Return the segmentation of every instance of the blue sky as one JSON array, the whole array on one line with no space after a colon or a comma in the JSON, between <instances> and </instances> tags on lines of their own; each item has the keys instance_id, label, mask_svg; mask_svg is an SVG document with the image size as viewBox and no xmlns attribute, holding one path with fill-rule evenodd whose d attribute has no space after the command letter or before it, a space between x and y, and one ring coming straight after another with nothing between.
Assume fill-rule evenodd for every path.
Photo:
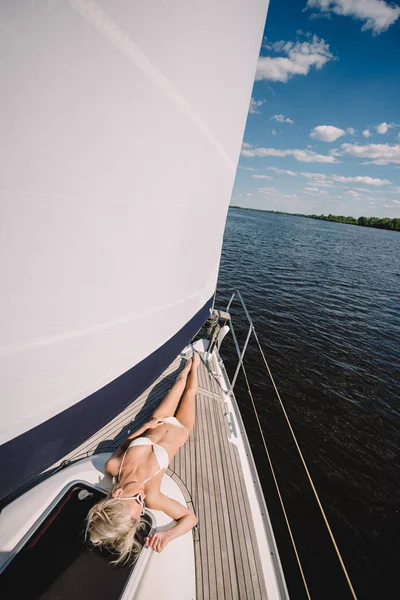
<instances>
[{"instance_id":1,"label":"blue sky","mask_svg":"<svg viewBox=\"0 0 400 600\"><path fill-rule=\"evenodd\" d=\"M271 0L264 35L240 161L231 204L256 208L304 213L400 217L400 4L376 0Z\"/></svg>"}]
</instances>

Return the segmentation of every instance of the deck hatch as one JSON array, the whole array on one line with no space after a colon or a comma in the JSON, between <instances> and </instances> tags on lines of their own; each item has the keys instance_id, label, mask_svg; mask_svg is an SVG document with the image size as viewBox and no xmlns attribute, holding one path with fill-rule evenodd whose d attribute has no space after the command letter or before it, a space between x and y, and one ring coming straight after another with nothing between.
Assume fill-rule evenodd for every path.
<instances>
[{"instance_id":1,"label":"deck hatch","mask_svg":"<svg viewBox=\"0 0 400 600\"><path fill-rule=\"evenodd\" d=\"M84 542L85 520L88 512L95 503L104 497L104 493L83 483L76 483L69 488L50 513L30 537L22 548L0 576L0 597L5 598L26 598L32 600L117 600L121 595L128 579L135 565L117 566L110 564L114 557L109 551L90 548L89 544ZM149 533L151 526L150 520L146 518L146 526L139 535L142 546L144 538Z\"/></svg>"}]
</instances>

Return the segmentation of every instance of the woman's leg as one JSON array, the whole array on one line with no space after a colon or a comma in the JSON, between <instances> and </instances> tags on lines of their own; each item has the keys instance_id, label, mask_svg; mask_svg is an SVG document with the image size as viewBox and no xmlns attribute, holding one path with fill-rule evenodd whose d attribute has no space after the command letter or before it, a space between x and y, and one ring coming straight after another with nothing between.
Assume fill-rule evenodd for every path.
<instances>
[{"instance_id":1,"label":"woman's leg","mask_svg":"<svg viewBox=\"0 0 400 600\"><path fill-rule=\"evenodd\" d=\"M192 364L192 359L189 358L184 368L179 374L175 383L168 393L154 412L153 417L161 418L174 415L180 399L185 389L187 380Z\"/></svg>"},{"instance_id":2,"label":"woman's leg","mask_svg":"<svg viewBox=\"0 0 400 600\"><path fill-rule=\"evenodd\" d=\"M181 401L176 417L180 422L183 425L188 429L189 435L192 430L195 422L195 397L197 392L198 386L197 369L200 362L199 354L195 354L193 358L191 369L187 381L186 388Z\"/></svg>"}]
</instances>

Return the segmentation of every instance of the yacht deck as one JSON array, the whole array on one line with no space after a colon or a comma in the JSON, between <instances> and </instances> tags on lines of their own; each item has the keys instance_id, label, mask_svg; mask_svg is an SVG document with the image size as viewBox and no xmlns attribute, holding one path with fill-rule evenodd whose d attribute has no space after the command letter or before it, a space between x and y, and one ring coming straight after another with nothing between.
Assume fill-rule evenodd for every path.
<instances>
[{"instance_id":1,"label":"yacht deck","mask_svg":"<svg viewBox=\"0 0 400 600\"><path fill-rule=\"evenodd\" d=\"M203 359L199 367L199 388L196 400L196 423L188 441L180 449L167 472L179 485L189 506L193 509L198 518L198 527L193 531L195 554L197 599L267 599L267 594L250 505L237 446L228 440L230 427L225 403L218 382ZM131 433L146 421L171 387L183 365L182 357L177 357L159 378L137 399L112 421L65 458L72 460L98 452L112 451Z\"/></svg>"}]
</instances>

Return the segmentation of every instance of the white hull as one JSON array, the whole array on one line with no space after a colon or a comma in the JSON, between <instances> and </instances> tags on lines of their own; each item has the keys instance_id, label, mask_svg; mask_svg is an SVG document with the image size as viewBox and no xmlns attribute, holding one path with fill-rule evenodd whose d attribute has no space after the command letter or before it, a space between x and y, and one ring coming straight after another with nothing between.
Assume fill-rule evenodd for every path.
<instances>
[{"instance_id":1,"label":"white hull","mask_svg":"<svg viewBox=\"0 0 400 600\"><path fill-rule=\"evenodd\" d=\"M77 482L87 483L93 488L108 492L112 485L112 478L105 473L104 464L111 454L103 453L80 461L45 480L13 502L2 511L0 521L0 573L4 570L14 557L72 485ZM152 598L163 600L189 600L195 597L195 571L192 535L190 531L170 545L159 555L148 548L144 548L133 571L119 600L148 600ZM169 476L164 476L161 488L162 492L185 505L185 498L177 485ZM171 528L175 523L162 512L146 510L151 515L154 528ZM175 590L172 596L170 590ZM179 585L175 584L179 579Z\"/></svg>"},{"instance_id":2,"label":"white hull","mask_svg":"<svg viewBox=\"0 0 400 600\"><path fill-rule=\"evenodd\" d=\"M287 600L289 596L269 516L247 437L235 398L229 391L230 386L223 362L216 348L211 354L201 354L208 365L209 381L217 382L218 396L212 383L207 392L202 386L207 385L204 369L201 375L199 393L204 398L196 400L203 405L197 412L202 421L197 423L191 439L186 443L192 445L191 451L197 459L180 472L178 467L186 461L183 456L179 458L172 477L165 475L162 484L162 491L195 511L199 518L198 533L190 532L174 541L159 555L147 549L143 551L122 596L122 600L158 598L169 600L187 600L207 597L206 593L198 588L199 579L208 580L210 570L215 568L217 579L222 579L228 564L218 549L223 547L222 541L214 540L214 536L221 535L223 528L222 520L230 522L227 533L236 547L233 552L241 553L244 542L241 538L240 520L251 520L251 525L246 535L253 531L247 542L255 556L259 556L263 586L269 600ZM90 457L73 463L30 490L6 507L0 514L0 547L4 553L0 556L0 573L9 563L73 482L87 482L97 489L108 491L113 481L104 471L104 464L109 454L95 454ZM226 478L228 474L223 465L228 458L226 444L234 446L240 471L230 476L243 479L245 492L234 492L214 530L211 522L218 513L218 503L226 492L223 488L209 489L219 477ZM220 445L221 455L215 455L210 467L214 473L203 470L212 447L207 450L207 428L214 412L207 413L207 404L218 403L222 408L216 430L221 427L225 441L225 452ZM139 406L136 411L121 415L95 436L93 442L76 449L75 454L67 458L71 460L97 447L101 439L109 439L127 423L130 427L142 410ZM175 523L162 512L147 510L154 520L154 527L170 527ZM198 340L194 346L198 352L203 353L208 345L208 340ZM148 403L154 392L150 390L143 395L144 406ZM205 569L204 558L210 552L210 564ZM237 563L237 578L243 576ZM199 505L203 495L207 506ZM212 596L212 582L208 581L209 589ZM247 598L259 597L248 592ZM235 488L231 480L227 488ZM212 444L215 453L219 446ZM192 495L194 481L194 488L199 492ZM222 472L216 473L219 464ZM216 565L223 565L221 572ZM169 376L170 371L159 380Z\"/></svg>"}]
</instances>

